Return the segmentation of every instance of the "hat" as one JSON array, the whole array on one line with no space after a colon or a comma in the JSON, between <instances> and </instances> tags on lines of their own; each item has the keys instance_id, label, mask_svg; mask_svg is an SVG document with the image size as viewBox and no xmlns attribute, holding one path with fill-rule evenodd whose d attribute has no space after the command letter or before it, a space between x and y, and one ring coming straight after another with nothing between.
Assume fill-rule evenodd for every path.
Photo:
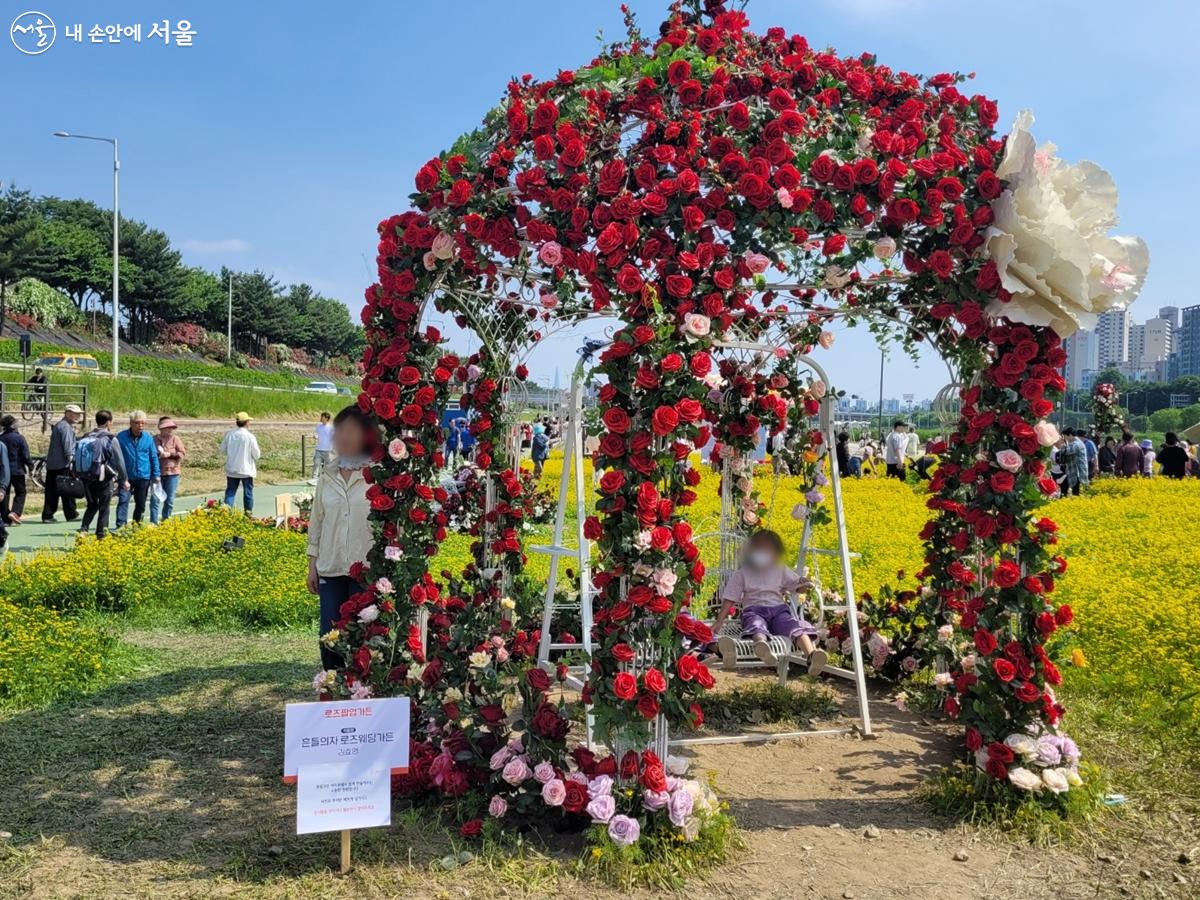
<instances>
[{"instance_id":1,"label":"hat","mask_svg":"<svg viewBox=\"0 0 1200 900\"><path fill-rule=\"evenodd\" d=\"M165 416L159 420L158 426L160 430L165 429L173 429L178 427L177 423L169 417Z\"/></svg>"},{"instance_id":2,"label":"hat","mask_svg":"<svg viewBox=\"0 0 1200 900\"><path fill-rule=\"evenodd\" d=\"M1145 450L1147 449L1151 449L1153 445L1151 439L1143 439L1140 444L1140 447Z\"/></svg>"},{"instance_id":3,"label":"hat","mask_svg":"<svg viewBox=\"0 0 1200 900\"><path fill-rule=\"evenodd\" d=\"M64 408L65 412L72 413L82 414L83 412L82 408L75 404L67 404Z\"/></svg>"},{"instance_id":4,"label":"hat","mask_svg":"<svg viewBox=\"0 0 1200 900\"><path fill-rule=\"evenodd\" d=\"M250 415L244 411L240 411L235 415L235 419L238 424L246 424L252 420Z\"/></svg>"}]
</instances>

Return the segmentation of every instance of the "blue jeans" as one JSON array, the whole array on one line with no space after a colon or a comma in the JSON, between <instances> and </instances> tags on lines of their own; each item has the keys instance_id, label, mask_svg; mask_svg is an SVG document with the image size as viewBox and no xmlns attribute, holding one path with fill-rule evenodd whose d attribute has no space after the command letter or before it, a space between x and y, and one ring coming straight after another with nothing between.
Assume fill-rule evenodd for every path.
<instances>
[{"instance_id":1,"label":"blue jeans","mask_svg":"<svg viewBox=\"0 0 1200 900\"><path fill-rule=\"evenodd\" d=\"M348 576L320 576L318 580L318 593L320 608L320 621L318 639L333 628L333 624L340 616L340 607L351 595L362 591L360 584ZM334 669L344 667L346 662L338 653L320 644L321 661L323 669Z\"/></svg>"},{"instance_id":2,"label":"blue jeans","mask_svg":"<svg viewBox=\"0 0 1200 900\"><path fill-rule=\"evenodd\" d=\"M161 485L166 497L161 506L161 518L160 514L160 502L151 490L150 499L150 523L155 524L170 517L173 511L173 505L180 478L179 474L163 475L161 479Z\"/></svg>"},{"instance_id":3,"label":"blue jeans","mask_svg":"<svg viewBox=\"0 0 1200 900\"><path fill-rule=\"evenodd\" d=\"M233 507L235 498L239 484L242 488L244 509L247 514L252 514L253 508L253 487L254 479L250 477L228 477L224 501L227 506Z\"/></svg>"}]
</instances>

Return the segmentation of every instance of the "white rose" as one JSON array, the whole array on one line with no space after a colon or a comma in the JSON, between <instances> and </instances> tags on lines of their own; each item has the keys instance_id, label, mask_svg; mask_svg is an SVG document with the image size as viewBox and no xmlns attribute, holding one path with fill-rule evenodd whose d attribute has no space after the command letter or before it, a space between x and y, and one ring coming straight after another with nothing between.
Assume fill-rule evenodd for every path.
<instances>
[{"instance_id":1,"label":"white rose","mask_svg":"<svg viewBox=\"0 0 1200 900\"><path fill-rule=\"evenodd\" d=\"M469 659L470 665L475 668L484 668L490 663L491 658L488 653L481 651L477 651L470 654Z\"/></svg>"},{"instance_id":2,"label":"white rose","mask_svg":"<svg viewBox=\"0 0 1200 900\"><path fill-rule=\"evenodd\" d=\"M1012 733L1004 739L1004 744L1022 758L1027 760L1032 758L1037 755L1037 741L1028 735L1017 733Z\"/></svg>"},{"instance_id":3,"label":"white rose","mask_svg":"<svg viewBox=\"0 0 1200 900\"><path fill-rule=\"evenodd\" d=\"M1042 771L1041 778L1044 786L1052 792L1056 794L1064 793L1068 791L1070 786L1066 770L1059 768L1047 768Z\"/></svg>"},{"instance_id":4,"label":"white rose","mask_svg":"<svg viewBox=\"0 0 1200 900\"><path fill-rule=\"evenodd\" d=\"M873 254L877 259L884 260L889 259L895 255L897 248L897 243L893 238L884 236L878 239L874 242L873 249Z\"/></svg>"},{"instance_id":5,"label":"white rose","mask_svg":"<svg viewBox=\"0 0 1200 900\"><path fill-rule=\"evenodd\" d=\"M683 324L683 329L686 334L691 337L705 337L711 332L711 322L708 317L698 313L691 313L685 316Z\"/></svg>"},{"instance_id":6,"label":"white rose","mask_svg":"<svg viewBox=\"0 0 1200 900\"><path fill-rule=\"evenodd\" d=\"M1037 774L1030 770L1023 767L1013 767L1008 770L1008 779L1014 786L1022 790L1036 792L1040 790L1042 786L1042 780Z\"/></svg>"},{"instance_id":7,"label":"white rose","mask_svg":"<svg viewBox=\"0 0 1200 900\"><path fill-rule=\"evenodd\" d=\"M1150 259L1146 245L1139 237L1107 235L1116 224L1117 189L1109 173L1089 161L1068 165L1055 157L1055 146L1048 144L1038 149L1029 130L1034 117L1026 110L1018 116L995 174L1009 185L992 204L994 222L987 232L986 250L998 267L1002 286L1013 295L1010 302L992 300L987 312L1031 325L1050 326L1064 338L1080 328L1094 328L1098 314L1113 308L1127 308L1139 294Z\"/></svg>"}]
</instances>

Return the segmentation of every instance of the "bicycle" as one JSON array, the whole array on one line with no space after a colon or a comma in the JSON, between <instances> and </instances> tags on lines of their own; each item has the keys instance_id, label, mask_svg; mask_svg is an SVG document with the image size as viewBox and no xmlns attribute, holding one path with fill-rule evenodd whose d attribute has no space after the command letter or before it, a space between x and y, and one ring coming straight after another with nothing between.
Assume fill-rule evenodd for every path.
<instances>
[{"instance_id":1,"label":"bicycle","mask_svg":"<svg viewBox=\"0 0 1200 900\"><path fill-rule=\"evenodd\" d=\"M45 489L46 475L46 456L33 456L31 459L32 463L30 472L28 477L37 487L43 490Z\"/></svg>"}]
</instances>

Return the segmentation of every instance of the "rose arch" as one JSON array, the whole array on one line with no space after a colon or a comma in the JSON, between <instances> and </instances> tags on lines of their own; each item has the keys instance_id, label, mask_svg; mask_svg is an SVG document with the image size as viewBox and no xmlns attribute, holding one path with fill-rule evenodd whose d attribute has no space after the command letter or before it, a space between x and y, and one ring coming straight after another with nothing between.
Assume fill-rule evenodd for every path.
<instances>
[{"instance_id":1,"label":"rose arch","mask_svg":"<svg viewBox=\"0 0 1200 900\"><path fill-rule=\"evenodd\" d=\"M704 571L687 517L699 479L692 453L712 438L739 451L753 448L761 425L773 432L804 421L818 386L798 382L789 358L828 344L826 326L835 316L890 324L931 341L957 372L962 410L929 490L920 599L928 630L922 646L945 686L944 712L962 722L966 746L991 776L1003 780L1014 762L1007 735L1054 733L1064 712L1054 692L1060 678L1046 643L1072 616L1052 592L1067 564L1055 552L1055 527L1037 511L1049 492L1047 416L1063 392L1061 335L1136 294L1147 262L1143 244L1105 233L1114 222L1115 190L1101 169L1063 164L1034 145L1024 118L1006 141L994 134L997 106L952 74L921 78L880 65L870 56L840 57L776 28L755 35L744 14L717 0L675 4L656 35L643 35L628 17L629 39L551 80L516 79L482 125L419 169L411 209L379 224L378 281L366 291L363 408L375 414L381 430L369 488L376 545L360 574L365 590L344 605L334 638L347 663L321 683L334 696L410 695L422 712L406 787L449 795L496 793L497 769L527 758L565 763L567 712L548 699L549 676L530 666L537 636L506 599L512 575L521 568L521 492L508 397L523 378L522 354L550 329L596 315L613 317L613 340L598 357L602 430L593 463L603 472L586 534L597 545L594 652L584 695L602 732L623 746L644 746L655 716L686 728L711 677L688 651L709 634L690 609ZM455 403L469 413L488 487L471 562L461 573L428 571L448 528L442 505L440 410ZM453 355L423 316L433 307L481 334L482 350L468 359ZM650 791L659 789L661 759L633 756L607 765ZM758 371L741 365L728 346L764 341L785 349ZM624 665L637 653L651 653L654 665L635 676ZM580 768L604 772L606 763L577 752ZM519 689L524 711L516 722L507 695ZM756 499L738 498L752 522Z\"/></svg>"}]
</instances>

